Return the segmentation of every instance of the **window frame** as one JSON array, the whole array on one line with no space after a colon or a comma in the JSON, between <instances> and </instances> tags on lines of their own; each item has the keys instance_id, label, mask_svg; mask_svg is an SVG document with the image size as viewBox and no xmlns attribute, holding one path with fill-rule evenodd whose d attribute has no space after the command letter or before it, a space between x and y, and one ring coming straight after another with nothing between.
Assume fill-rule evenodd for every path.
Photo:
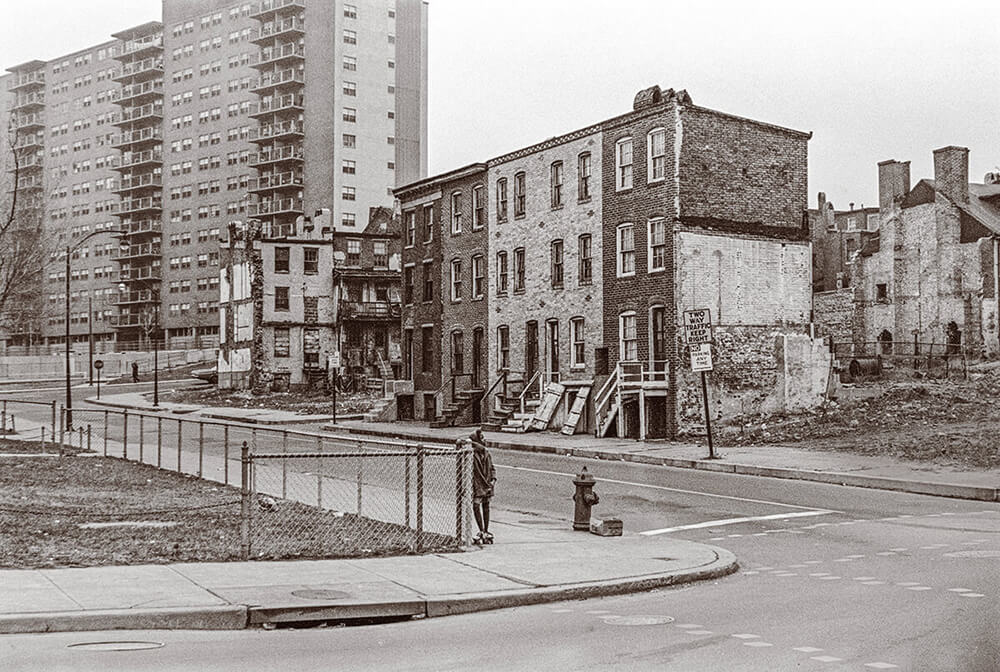
<instances>
[{"instance_id":1,"label":"window frame","mask_svg":"<svg viewBox=\"0 0 1000 672\"><path fill-rule=\"evenodd\" d=\"M450 273L449 277L450 299L453 303L461 302L463 290L462 265L462 260L459 258L453 258L450 262Z\"/></svg>"},{"instance_id":2,"label":"window frame","mask_svg":"<svg viewBox=\"0 0 1000 672\"><path fill-rule=\"evenodd\" d=\"M497 296L507 296L509 287L509 265L508 254L506 250L501 250L496 253L497 267Z\"/></svg>"},{"instance_id":3,"label":"window frame","mask_svg":"<svg viewBox=\"0 0 1000 672\"><path fill-rule=\"evenodd\" d=\"M526 175L524 171L518 171L514 176L514 215L515 219L526 217Z\"/></svg>"},{"instance_id":4,"label":"window frame","mask_svg":"<svg viewBox=\"0 0 1000 672\"><path fill-rule=\"evenodd\" d=\"M620 278L635 276L636 272L635 253L635 230L634 223L625 222L616 226L616 276ZM625 231L629 231L631 235L631 249L623 249L623 235ZM626 266L626 254L629 255L631 270L625 270Z\"/></svg>"},{"instance_id":5,"label":"window frame","mask_svg":"<svg viewBox=\"0 0 1000 672\"><path fill-rule=\"evenodd\" d=\"M564 288L565 282L565 251L563 239L555 239L550 242L550 284L553 289L560 289Z\"/></svg>"},{"instance_id":6,"label":"window frame","mask_svg":"<svg viewBox=\"0 0 1000 672\"><path fill-rule=\"evenodd\" d=\"M550 209L557 209L563 206L562 192L563 186L563 161L559 160L550 163Z\"/></svg>"},{"instance_id":7,"label":"window frame","mask_svg":"<svg viewBox=\"0 0 1000 672\"><path fill-rule=\"evenodd\" d=\"M632 136L628 136L617 141L615 147L615 179L616 191L623 191L633 188L634 149ZM628 146L628 163L624 163L624 148Z\"/></svg>"},{"instance_id":8,"label":"window frame","mask_svg":"<svg viewBox=\"0 0 1000 672\"><path fill-rule=\"evenodd\" d=\"M666 128L662 127L657 127L649 131L646 137L647 159L647 185L666 181L667 163L666 136ZM654 154L654 135L662 135L662 154ZM661 160L662 165L661 167L662 175L659 177L655 177L657 160Z\"/></svg>"},{"instance_id":9,"label":"window frame","mask_svg":"<svg viewBox=\"0 0 1000 672\"><path fill-rule=\"evenodd\" d=\"M451 235L460 235L462 232L462 191L453 191L450 197L450 209Z\"/></svg>"},{"instance_id":10,"label":"window frame","mask_svg":"<svg viewBox=\"0 0 1000 672\"><path fill-rule=\"evenodd\" d=\"M666 219L662 217L655 217L648 220L647 225L647 272L651 274L665 272L666 268L667 240ZM657 225L662 225L662 242L658 245L654 244L653 228L655 223ZM662 265L658 266L654 265L657 247L662 247Z\"/></svg>"},{"instance_id":11,"label":"window frame","mask_svg":"<svg viewBox=\"0 0 1000 672\"><path fill-rule=\"evenodd\" d=\"M575 316L570 319L570 340L571 368L586 368L586 345L585 318L581 316Z\"/></svg>"},{"instance_id":12,"label":"window frame","mask_svg":"<svg viewBox=\"0 0 1000 672\"><path fill-rule=\"evenodd\" d=\"M510 369L510 331L508 325L499 325L497 328L497 371L505 371Z\"/></svg>"},{"instance_id":13,"label":"window frame","mask_svg":"<svg viewBox=\"0 0 1000 672\"><path fill-rule=\"evenodd\" d=\"M472 230L480 230L485 226L486 214L486 204L483 196L484 192L484 188L482 184L477 184L473 189L472 195L473 207Z\"/></svg>"},{"instance_id":14,"label":"window frame","mask_svg":"<svg viewBox=\"0 0 1000 672\"><path fill-rule=\"evenodd\" d=\"M497 207L496 214L498 223L507 222L508 200L508 186L506 177L497 178L496 187L496 195Z\"/></svg>"},{"instance_id":15,"label":"window frame","mask_svg":"<svg viewBox=\"0 0 1000 672\"><path fill-rule=\"evenodd\" d=\"M524 293L526 290L525 266L526 260L526 253L525 248L521 247L513 249L513 284L512 291L515 293Z\"/></svg>"},{"instance_id":16,"label":"window frame","mask_svg":"<svg viewBox=\"0 0 1000 672\"><path fill-rule=\"evenodd\" d=\"M421 301L428 304L434 300L434 265L433 260L423 261L422 268L423 272L422 281L422 297Z\"/></svg>"},{"instance_id":17,"label":"window frame","mask_svg":"<svg viewBox=\"0 0 1000 672\"><path fill-rule=\"evenodd\" d=\"M592 156L590 152L583 152L578 157L578 202L585 202L591 200L590 185L590 181L592 174Z\"/></svg>"},{"instance_id":18,"label":"window frame","mask_svg":"<svg viewBox=\"0 0 1000 672\"><path fill-rule=\"evenodd\" d=\"M485 288L486 282L484 266L483 262L485 257L481 254L476 254L471 257L470 264L470 271L472 280L471 293L471 298L474 300L483 299L486 293Z\"/></svg>"},{"instance_id":19,"label":"window frame","mask_svg":"<svg viewBox=\"0 0 1000 672\"><path fill-rule=\"evenodd\" d=\"M636 311L626 311L619 314L619 360L623 362L634 362L638 361L638 335ZM626 326L630 320L632 336L629 340L626 337ZM629 353L629 343L634 352ZM632 357L628 357L631 353Z\"/></svg>"},{"instance_id":20,"label":"window frame","mask_svg":"<svg viewBox=\"0 0 1000 672\"><path fill-rule=\"evenodd\" d=\"M273 303L273 312L290 312L290 292L288 286L274 286ZM283 303L279 306L279 294L283 293Z\"/></svg>"},{"instance_id":21,"label":"window frame","mask_svg":"<svg viewBox=\"0 0 1000 672\"><path fill-rule=\"evenodd\" d=\"M303 275L318 275L319 271L319 248L306 246L307 247L303 247ZM312 255L312 259L308 258Z\"/></svg>"},{"instance_id":22,"label":"window frame","mask_svg":"<svg viewBox=\"0 0 1000 672\"><path fill-rule=\"evenodd\" d=\"M588 233L578 235L578 285L589 285L593 283L593 240L592 235Z\"/></svg>"}]
</instances>

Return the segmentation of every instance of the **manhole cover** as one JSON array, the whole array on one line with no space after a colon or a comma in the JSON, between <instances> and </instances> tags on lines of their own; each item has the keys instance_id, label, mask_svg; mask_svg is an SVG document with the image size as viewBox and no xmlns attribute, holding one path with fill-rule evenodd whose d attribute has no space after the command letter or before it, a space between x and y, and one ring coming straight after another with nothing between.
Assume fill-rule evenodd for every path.
<instances>
[{"instance_id":1,"label":"manhole cover","mask_svg":"<svg viewBox=\"0 0 1000 672\"><path fill-rule=\"evenodd\" d=\"M944 554L944 557L957 558L1000 558L1000 550L969 550L967 551L958 551Z\"/></svg>"},{"instance_id":2,"label":"manhole cover","mask_svg":"<svg viewBox=\"0 0 1000 672\"><path fill-rule=\"evenodd\" d=\"M340 591L323 589L307 589L303 590L296 590L291 592L292 596L310 600L336 600L351 597L348 593Z\"/></svg>"},{"instance_id":3,"label":"manhole cover","mask_svg":"<svg viewBox=\"0 0 1000 672\"><path fill-rule=\"evenodd\" d=\"M131 651L162 648L164 644L159 642L139 641L108 641L106 642L87 642L71 644L66 648L71 648L92 651Z\"/></svg>"},{"instance_id":4,"label":"manhole cover","mask_svg":"<svg viewBox=\"0 0 1000 672\"><path fill-rule=\"evenodd\" d=\"M608 625L631 626L639 626L660 625L672 623L675 619L673 617L657 615L638 615L634 616L606 616L602 617L603 622Z\"/></svg>"}]
</instances>

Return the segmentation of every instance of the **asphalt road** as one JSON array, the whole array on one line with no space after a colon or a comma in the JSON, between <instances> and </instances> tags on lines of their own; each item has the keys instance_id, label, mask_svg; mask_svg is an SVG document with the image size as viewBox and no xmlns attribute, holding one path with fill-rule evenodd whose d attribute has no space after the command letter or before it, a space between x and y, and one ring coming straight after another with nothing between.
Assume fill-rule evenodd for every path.
<instances>
[{"instance_id":1,"label":"asphalt road","mask_svg":"<svg viewBox=\"0 0 1000 672\"><path fill-rule=\"evenodd\" d=\"M181 632L127 632L0 637L0 669L25 670L372 670L379 669L438 670L480 669L527 670L898 670L995 672L1000 669L1000 505L829 485L494 450L499 479L494 507L500 520L527 525L541 518L572 520L572 475L585 465L597 478L601 501L594 513L622 517L626 531L668 535L727 547L740 558L741 572L717 581L635 595L546 605L421 621L343 628L215 633ZM112 640L142 640L164 645L141 651L94 651L68 645Z\"/></svg>"}]
</instances>

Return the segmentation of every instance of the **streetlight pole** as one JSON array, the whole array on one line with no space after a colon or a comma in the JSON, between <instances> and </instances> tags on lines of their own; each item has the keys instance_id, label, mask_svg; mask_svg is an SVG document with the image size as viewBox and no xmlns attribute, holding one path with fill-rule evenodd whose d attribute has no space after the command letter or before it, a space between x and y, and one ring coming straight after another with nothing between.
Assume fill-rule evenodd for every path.
<instances>
[{"instance_id":1,"label":"streetlight pole","mask_svg":"<svg viewBox=\"0 0 1000 672\"><path fill-rule=\"evenodd\" d=\"M70 259L71 249L67 244L65 252L66 255L65 260L65 389L66 429L72 430L72 405L71 382L71 346L70 323Z\"/></svg>"},{"instance_id":2,"label":"streetlight pole","mask_svg":"<svg viewBox=\"0 0 1000 672\"><path fill-rule=\"evenodd\" d=\"M154 407L158 407L158 364L159 342L156 338L157 333L159 330L159 297L157 297L157 303L154 303L154 373L154 392L153 403Z\"/></svg>"},{"instance_id":3,"label":"streetlight pole","mask_svg":"<svg viewBox=\"0 0 1000 672\"><path fill-rule=\"evenodd\" d=\"M93 386L94 380L94 351L93 328L93 321L92 298L88 298L88 336L89 368L89 385Z\"/></svg>"}]
</instances>

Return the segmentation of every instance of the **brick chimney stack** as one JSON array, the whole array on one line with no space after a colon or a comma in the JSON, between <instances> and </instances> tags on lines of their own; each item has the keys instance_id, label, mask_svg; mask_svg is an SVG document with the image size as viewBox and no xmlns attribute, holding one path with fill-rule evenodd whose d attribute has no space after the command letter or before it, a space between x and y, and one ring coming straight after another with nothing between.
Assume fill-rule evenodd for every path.
<instances>
[{"instance_id":1,"label":"brick chimney stack","mask_svg":"<svg viewBox=\"0 0 1000 672\"><path fill-rule=\"evenodd\" d=\"M891 209L896 201L902 199L910 190L910 163L891 160L878 163L879 208L884 212Z\"/></svg>"},{"instance_id":2,"label":"brick chimney stack","mask_svg":"<svg viewBox=\"0 0 1000 672\"><path fill-rule=\"evenodd\" d=\"M933 151L935 184L937 190L956 203L967 203L969 199L968 185L969 181L968 159L969 149L964 147L948 146Z\"/></svg>"}]
</instances>

